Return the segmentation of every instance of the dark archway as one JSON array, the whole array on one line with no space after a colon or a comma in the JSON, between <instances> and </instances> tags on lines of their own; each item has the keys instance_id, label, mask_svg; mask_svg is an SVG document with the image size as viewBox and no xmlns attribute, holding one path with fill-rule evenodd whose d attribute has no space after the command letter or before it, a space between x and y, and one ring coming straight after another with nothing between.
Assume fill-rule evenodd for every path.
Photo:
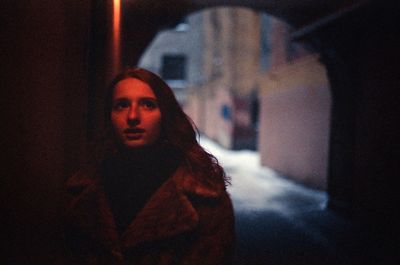
<instances>
[{"instance_id":1,"label":"dark archway","mask_svg":"<svg viewBox=\"0 0 400 265\"><path fill-rule=\"evenodd\" d=\"M196 1L183 1L153 2L131 1L126 3L125 15L127 19L124 37L127 45L124 50L125 64L135 64L148 43L161 28L176 23L181 18L191 12L207 7L222 5L238 5L262 10L288 21L297 29L292 38L309 40L317 47L327 68L333 97L329 169L328 178L329 207L349 216L355 220L371 227L381 224L383 219L394 221L393 204L396 192L393 183L397 170L394 146L390 143L398 143L397 133L393 126L396 122L399 111L397 102L398 96L397 85L399 73L395 68L400 54L396 47L395 37L398 33L395 27L399 22L395 14L399 10L397 5L383 4L367 1L332 1L328 2L308 1L304 2L282 1L275 3L267 1ZM138 44L137 39L143 40Z\"/></svg>"},{"instance_id":2,"label":"dark archway","mask_svg":"<svg viewBox=\"0 0 400 265\"><path fill-rule=\"evenodd\" d=\"M360 193L359 186L373 185L375 177L371 176L369 180L370 184L365 184L368 180L361 180L356 168L360 164L367 163L364 154L359 152L364 148L359 145L360 141L365 141L364 145L368 145L368 141L373 140L382 147L387 145L376 137L370 138L357 131L362 130L360 120L366 114L360 109L369 108L366 103L374 105L362 96L366 91L368 82L363 80L383 81L379 84L387 84L386 96L382 90L379 98L374 98L383 102L391 99L393 84L374 75L369 75L370 69L366 69L366 64L375 61L379 64L386 53L376 53L366 61L368 49L377 44L384 49L390 50L392 54L398 54L393 48L393 40L388 37L394 34L393 26L396 22L391 7L371 4L366 1L330 1L323 4L317 1L308 1L299 3L291 1L280 1L276 3L265 1L172 1L165 2L152 1L127 1L124 8L126 20L124 33L124 64L135 64L143 50L158 31L164 27L172 25L191 12L207 7L222 5L238 5L262 10L286 20L299 30L292 36L296 38L304 38L313 42L322 54L322 59L327 67L334 98L332 113L333 120L331 130L331 148L328 190L331 196L331 206L352 214L358 212L363 200L363 192L367 192L370 198L371 193L365 190ZM384 65L385 73L391 76L394 68L392 64ZM375 128L378 135L387 133ZM384 164L383 158L380 156L376 158ZM381 168L382 172L388 171ZM377 28L382 29L379 33ZM390 111L386 109L385 114Z\"/></svg>"},{"instance_id":3,"label":"dark archway","mask_svg":"<svg viewBox=\"0 0 400 265\"><path fill-rule=\"evenodd\" d=\"M221 1L173 0L163 1L153 0L149 1L143 0L131 0L123 3L124 21L125 28L123 33L125 42L130 48L123 57L128 58L124 63L133 64L139 59L140 55L151 40L159 30L177 23L181 18L188 15L192 12L198 11L205 8L220 6L237 6L246 7L266 12L285 21L294 27L303 31L315 26L314 22L318 24L325 22L327 15L331 19L358 8L367 2L362 0L354 1L349 0L331 1L325 1L323 2L314 0L304 1L293 1L289 0L281 1L267 1L263 0L251 1L242 0L228 1L223 0Z\"/></svg>"}]
</instances>

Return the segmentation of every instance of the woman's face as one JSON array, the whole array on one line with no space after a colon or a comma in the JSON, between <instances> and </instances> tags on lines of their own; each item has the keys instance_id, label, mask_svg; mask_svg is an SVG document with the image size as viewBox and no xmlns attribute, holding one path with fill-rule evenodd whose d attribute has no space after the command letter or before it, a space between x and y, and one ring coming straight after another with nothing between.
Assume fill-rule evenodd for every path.
<instances>
[{"instance_id":1,"label":"woman's face","mask_svg":"<svg viewBox=\"0 0 400 265\"><path fill-rule=\"evenodd\" d=\"M161 125L161 113L158 104L158 100L149 85L138 79L132 78L126 78L117 83L114 89L112 101L111 120L115 135L120 144L128 148L135 148L147 146L153 144L160 137Z\"/></svg>"}]
</instances>

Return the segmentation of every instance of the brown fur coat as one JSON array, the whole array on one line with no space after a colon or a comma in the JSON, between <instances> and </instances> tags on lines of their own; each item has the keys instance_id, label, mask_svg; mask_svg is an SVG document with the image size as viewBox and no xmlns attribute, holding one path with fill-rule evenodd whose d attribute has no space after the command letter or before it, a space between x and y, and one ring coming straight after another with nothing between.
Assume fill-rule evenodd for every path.
<instances>
[{"instance_id":1,"label":"brown fur coat","mask_svg":"<svg viewBox=\"0 0 400 265\"><path fill-rule=\"evenodd\" d=\"M104 191L99 180L98 171L94 169L78 173L67 181L66 228L66 235L67 248L71 250L71 264L136 264L140 265L155 264L165 265L176 264L188 265L231 264L233 253L234 231L234 219L231 201L223 185L217 185L211 186L202 184L183 167L179 167L177 171L157 190L121 236L117 232L112 213Z\"/></svg>"}]
</instances>

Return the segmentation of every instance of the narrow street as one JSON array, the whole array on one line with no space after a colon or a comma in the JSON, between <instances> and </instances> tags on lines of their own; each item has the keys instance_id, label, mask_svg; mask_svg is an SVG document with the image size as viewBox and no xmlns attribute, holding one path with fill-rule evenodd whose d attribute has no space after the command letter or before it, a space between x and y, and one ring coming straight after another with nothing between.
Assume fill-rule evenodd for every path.
<instances>
[{"instance_id":1,"label":"narrow street","mask_svg":"<svg viewBox=\"0 0 400 265\"><path fill-rule=\"evenodd\" d=\"M249 151L232 151L224 149L215 143L203 137L199 140L203 147L217 158L231 179L231 184L228 189L234 204L236 223L237 246L235 264L246 265L270 264L289 265L365 264L392 264L383 262L376 249L371 253L370 249L375 249L383 246L375 246L372 239L345 219L326 209L327 197L325 192L314 190L293 182L279 175L271 169L260 166L257 152Z\"/></svg>"}]
</instances>

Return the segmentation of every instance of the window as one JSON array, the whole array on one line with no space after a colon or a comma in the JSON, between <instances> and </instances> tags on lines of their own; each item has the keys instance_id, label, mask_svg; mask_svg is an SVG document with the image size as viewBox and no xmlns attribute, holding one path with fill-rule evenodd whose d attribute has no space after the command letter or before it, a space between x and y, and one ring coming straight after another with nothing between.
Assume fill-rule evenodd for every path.
<instances>
[{"instance_id":1,"label":"window","mask_svg":"<svg viewBox=\"0 0 400 265\"><path fill-rule=\"evenodd\" d=\"M180 32L184 32L188 30L189 26L188 22L187 17L183 17L185 18L180 19L178 23L177 23L175 27L175 31Z\"/></svg>"},{"instance_id":2,"label":"window","mask_svg":"<svg viewBox=\"0 0 400 265\"><path fill-rule=\"evenodd\" d=\"M186 78L186 56L184 55L164 55L162 59L162 70L161 74L164 80L185 80Z\"/></svg>"},{"instance_id":3,"label":"window","mask_svg":"<svg viewBox=\"0 0 400 265\"><path fill-rule=\"evenodd\" d=\"M260 37L261 45L260 43L261 49L260 62L261 70L264 70L263 71L267 70L269 66L269 62L271 54L271 50L269 36L270 32L270 23L268 15L262 13L261 18L261 39Z\"/></svg>"}]
</instances>

